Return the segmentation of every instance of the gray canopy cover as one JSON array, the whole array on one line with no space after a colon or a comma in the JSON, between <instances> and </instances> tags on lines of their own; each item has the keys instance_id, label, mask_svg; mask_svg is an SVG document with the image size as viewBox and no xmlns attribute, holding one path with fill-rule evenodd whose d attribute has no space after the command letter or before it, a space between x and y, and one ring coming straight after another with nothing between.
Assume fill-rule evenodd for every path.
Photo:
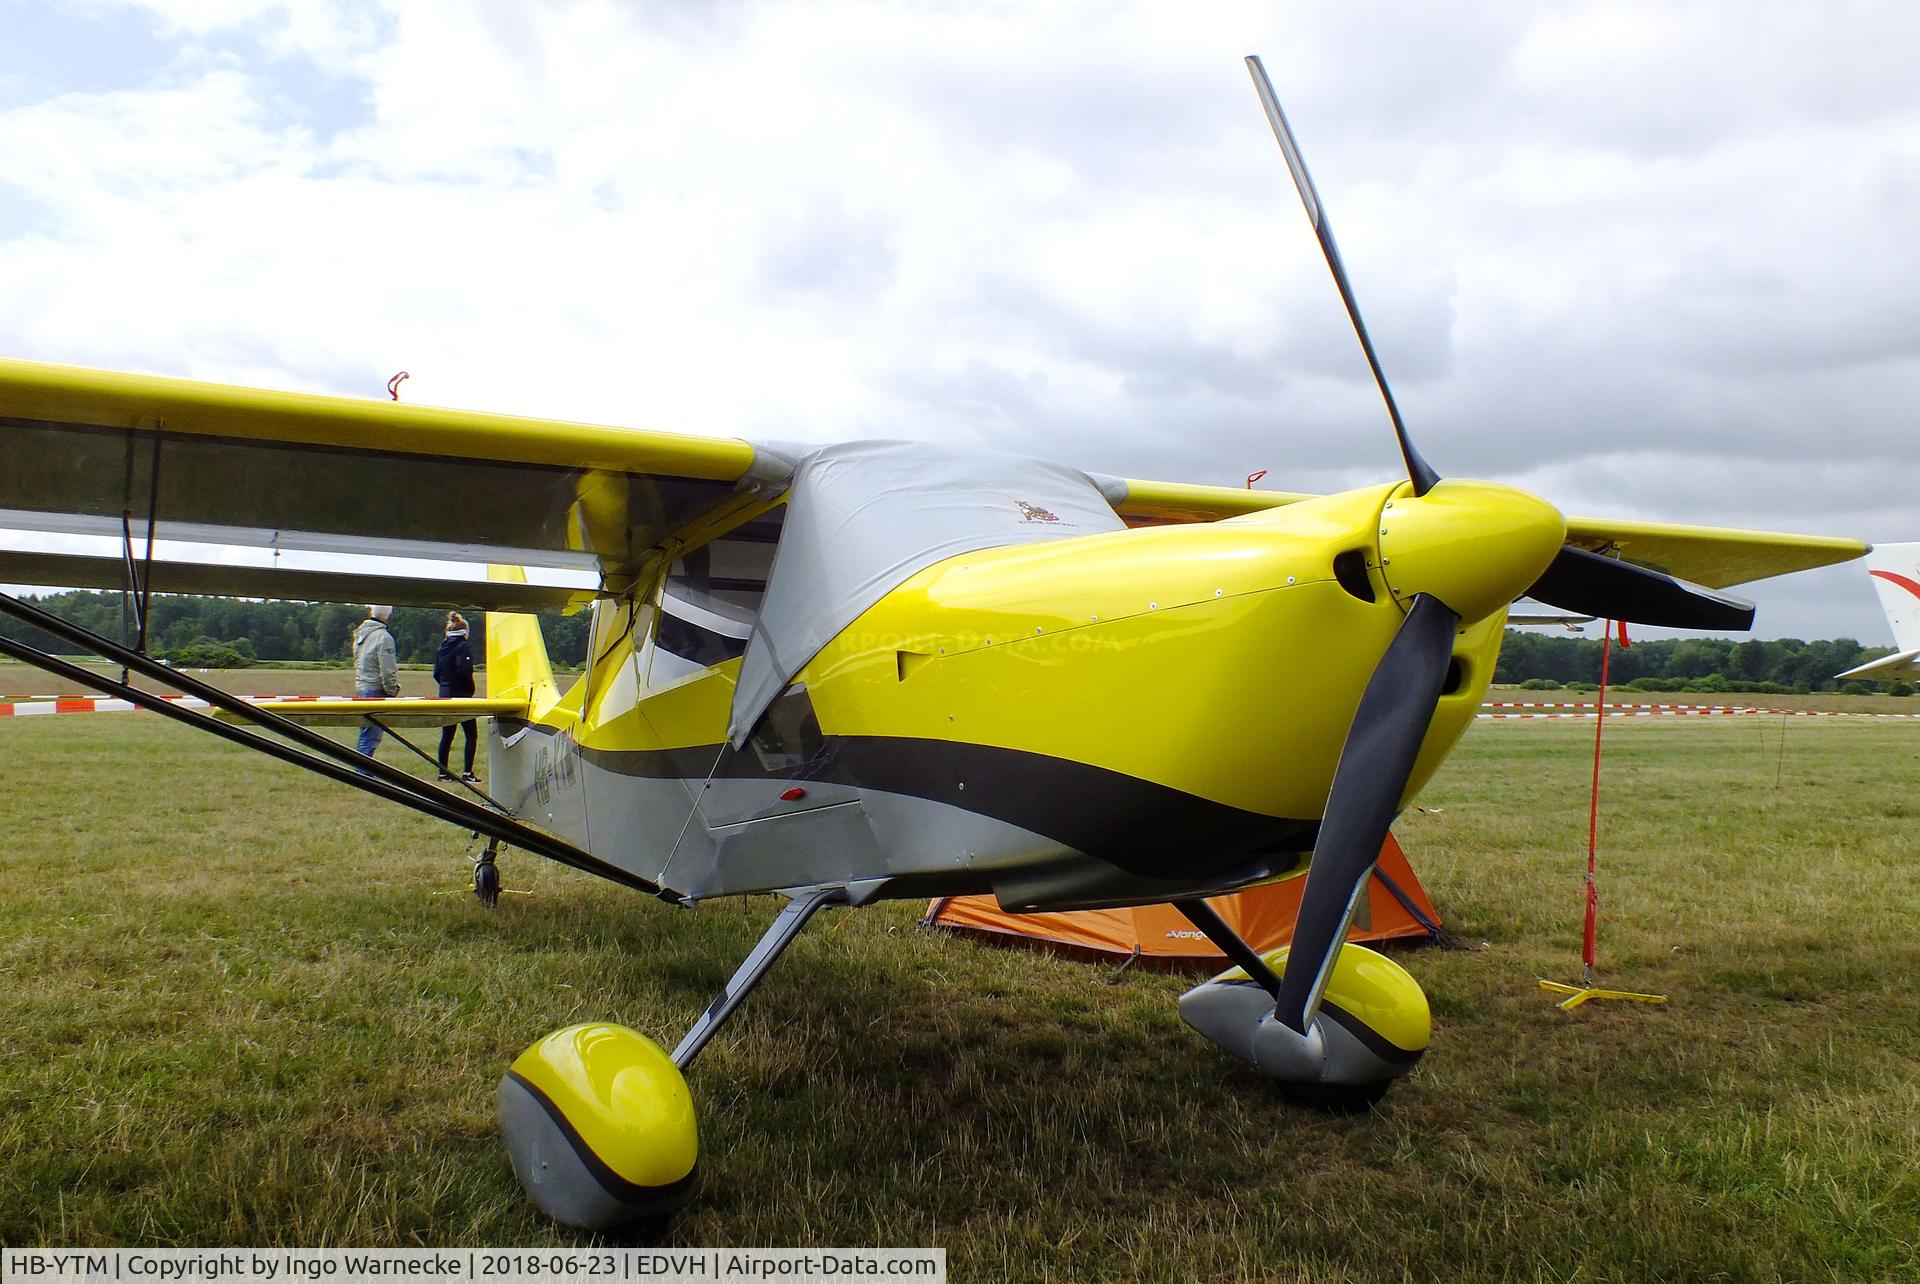
<instances>
[{"instance_id":1,"label":"gray canopy cover","mask_svg":"<svg viewBox=\"0 0 1920 1284\"><path fill-rule=\"evenodd\" d=\"M1123 530L1103 486L1122 499L1124 484L1057 464L1021 456L908 442L866 441L824 447L803 457L794 475L782 534L734 695L728 739L741 747L766 709L818 651L887 593L927 566L962 553L1005 545Z\"/></svg>"}]
</instances>

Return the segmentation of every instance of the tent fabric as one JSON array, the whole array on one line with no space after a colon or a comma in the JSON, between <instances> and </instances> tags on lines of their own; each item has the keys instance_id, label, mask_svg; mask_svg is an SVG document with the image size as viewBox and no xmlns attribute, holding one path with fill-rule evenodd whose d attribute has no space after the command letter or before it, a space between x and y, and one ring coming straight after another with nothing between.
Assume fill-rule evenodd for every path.
<instances>
[{"instance_id":1,"label":"tent fabric","mask_svg":"<svg viewBox=\"0 0 1920 1284\"><path fill-rule=\"evenodd\" d=\"M1224 955L1173 906L1162 904L1122 909L1012 915L1001 910L992 896L969 896L933 901L924 923L996 939L1116 956L1133 956L1172 963L1224 965ZM1367 896L1356 913L1348 939L1357 942L1429 937L1440 926L1440 918L1395 838L1389 834L1375 869L1383 877L1370 877ZM1256 950L1264 954L1289 944L1306 879L1298 877L1210 899L1208 903ZM1392 891L1396 886L1418 914L1409 910Z\"/></svg>"},{"instance_id":2,"label":"tent fabric","mask_svg":"<svg viewBox=\"0 0 1920 1284\"><path fill-rule=\"evenodd\" d=\"M1098 484L1079 469L1021 456L911 442L871 441L827 446L804 456L794 474L782 533L734 694L728 738L739 748L767 708L822 647L893 589L929 565L960 554L992 547L1126 529Z\"/></svg>"}]
</instances>

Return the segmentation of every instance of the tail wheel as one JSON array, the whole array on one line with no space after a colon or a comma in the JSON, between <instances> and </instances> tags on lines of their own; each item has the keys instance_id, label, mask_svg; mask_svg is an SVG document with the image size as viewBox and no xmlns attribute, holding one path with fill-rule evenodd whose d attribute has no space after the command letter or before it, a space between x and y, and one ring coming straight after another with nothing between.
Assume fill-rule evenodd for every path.
<instances>
[{"instance_id":1,"label":"tail wheel","mask_svg":"<svg viewBox=\"0 0 1920 1284\"><path fill-rule=\"evenodd\" d=\"M501 890L501 880L497 866L492 860L488 859L476 863L473 876L473 891L480 903L490 909L497 905Z\"/></svg>"}]
</instances>

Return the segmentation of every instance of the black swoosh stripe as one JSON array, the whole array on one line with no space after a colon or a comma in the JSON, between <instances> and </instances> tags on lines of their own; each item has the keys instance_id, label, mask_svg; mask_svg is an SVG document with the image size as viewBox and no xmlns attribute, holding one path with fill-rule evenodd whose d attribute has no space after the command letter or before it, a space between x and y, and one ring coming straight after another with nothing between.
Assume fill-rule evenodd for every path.
<instances>
[{"instance_id":1,"label":"black swoosh stripe","mask_svg":"<svg viewBox=\"0 0 1920 1284\"><path fill-rule=\"evenodd\" d=\"M1351 1035L1379 1059L1390 1064L1413 1064L1423 1057L1425 1049L1409 1051L1391 1042L1358 1017L1323 996L1320 1011Z\"/></svg>"},{"instance_id":2,"label":"black swoosh stripe","mask_svg":"<svg viewBox=\"0 0 1920 1284\"><path fill-rule=\"evenodd\" d=\"M604 769L637 777L705 779L718 756L720 778L815 781L879 790L944 803L1029 830L1140 876L1163 878L1208 874L1255 854L1311 851L1319 821L1269 816L1226 805L1120 772L1033 752L959 742L900 737L828 736L807 760L793 767L768 769L752 751L722 753L718 744L663 750L581 749L587 760Z\"/></svg>"}]
</instances>

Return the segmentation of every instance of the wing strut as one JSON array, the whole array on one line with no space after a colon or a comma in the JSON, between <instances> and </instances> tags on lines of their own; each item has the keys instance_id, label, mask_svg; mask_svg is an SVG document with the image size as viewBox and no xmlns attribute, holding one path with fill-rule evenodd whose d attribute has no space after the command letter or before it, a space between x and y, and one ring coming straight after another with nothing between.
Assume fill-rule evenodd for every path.
<instances>
[{"instance_id":1,"label":"wing strut","mask_svg":"<svg viewBox=\"0 0 1920 1284\"><path fill-rule=\"evenodd\" d=\"M326 736L159 663L149 657L47 613L8 594L0 593L0 611L63 641L86 650L302 745L308 752L173 703L166 698L88 670L14 639L0 637L0 653L251 749L420 812L677 904L679 898L622 868L504 813L450 794L389 765L363 756Z\"/></svg>"}]
</instances>

